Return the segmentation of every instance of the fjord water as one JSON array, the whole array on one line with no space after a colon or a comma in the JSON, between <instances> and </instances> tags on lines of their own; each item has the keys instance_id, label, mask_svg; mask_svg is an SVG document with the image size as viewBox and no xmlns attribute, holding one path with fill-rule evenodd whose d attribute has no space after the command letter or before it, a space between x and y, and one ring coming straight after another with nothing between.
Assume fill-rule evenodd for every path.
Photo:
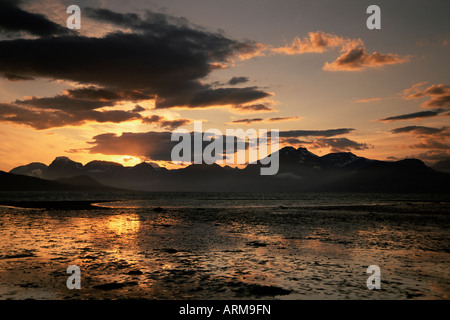
<instances>
[{"instance_id":1,"label":"fjord water","mask_svg":"<svg viewBox=\"0 0 450 320\"><path fill-rule=\"evenodd\" d=\"M67 201L67 207L59 209L0 207L0 299L126 299L335 299L448 299L450 294L450 199L449 195L314 193L52 193L47 192L21 193L0 193L0 200L16 200L18 204L33 201ZM69 290L66 286L68 265L78 265L81 270L81 290ZM378 265L381 270L381 290L369 290L365 284L370 275L365 272L369 265ZM70 208L70 201L92 201L96 207L84 210Z\"/></svg>"}]
</instances>

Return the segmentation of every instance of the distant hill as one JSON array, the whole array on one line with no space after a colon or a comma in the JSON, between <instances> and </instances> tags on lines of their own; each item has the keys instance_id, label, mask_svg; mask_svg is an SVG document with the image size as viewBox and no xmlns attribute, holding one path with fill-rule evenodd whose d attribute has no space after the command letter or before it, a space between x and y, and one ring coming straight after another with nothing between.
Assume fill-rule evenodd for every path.
<instances>
[{"instance_id":1,"label":"distant hill","mask_svg":"<svg viewBox=\"0 0 450 320\"><path fill-rule=\"evenodd\" d=\"M23 175L38 176L56 183L87 188L103 188L107 186L127 189L151 191L202 191L305 192L309 191L332 192L346 191L357 192L450 192L450 173L440 172L428 167L421 160L411 159L392 162L368 159L349 152L341 152L318 156L303 148L285 147L277 151L279 158L279 172L272 176L260 176L260 169L263 165L259 161L248 165L243 170L226 166L199 164L192 164L184 168L169 170L147 163L142 163L132 167L126 167L117 163L105 161L92 161L84 165L64 157L58 157L48 166L38 163L33 163L15 168L10 172Z\"/></svg>"},{"instance_id":2,"label":"distant hill","mask_svg":"<svg viewBox=\"0 0 450 320\"><path fill-rule=\"evenodd\" d=\"M0 191L108 191L117 190L116 188L108 187L101 184L91 178L87 177L62 178L57 181L46 180L35 177L23 175L8 173L0 171Z\"/></svg>"}]
</instances>

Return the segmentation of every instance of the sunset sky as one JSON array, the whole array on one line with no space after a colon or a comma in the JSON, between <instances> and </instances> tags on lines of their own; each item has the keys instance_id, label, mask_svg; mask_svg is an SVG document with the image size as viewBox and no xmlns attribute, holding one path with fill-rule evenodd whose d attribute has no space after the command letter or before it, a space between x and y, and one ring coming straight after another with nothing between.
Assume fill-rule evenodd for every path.
<instances>
[{"instance_id":1,"label":"sunset sky","mask_svg":"<svg viewBox=\"0 0 450 320\"><path fill-rule=\"evenodd\" d=\"M281 145L303 146L318 155L341 151L349 151L368 158L390 160L417 157L429 163L450 158L450 29L448 1L338 1L198 0L30 1L0 0L0 170L8 171L17 166L33 162L50 163L57 156L67 156L84 164L93 160L107 160L133 166L143 160L169 165L165 150L171 132L177 128L193 129L193 120L204 120L203 129L214 128L224 131L228 128L280 129ZM66 8L73 3L81 7L81 30L68 30ZM381 30L368 30L366 9L371 3L381 7Z\"/></svg>"}]
</instances>

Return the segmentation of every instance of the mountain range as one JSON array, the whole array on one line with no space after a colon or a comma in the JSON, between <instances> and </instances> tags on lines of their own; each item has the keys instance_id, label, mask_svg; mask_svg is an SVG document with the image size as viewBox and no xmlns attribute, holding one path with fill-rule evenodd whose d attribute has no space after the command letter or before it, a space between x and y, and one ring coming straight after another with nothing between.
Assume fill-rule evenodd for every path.
<instances>
[{"instance_id":1,"label":"mountain range","mask_svg":"<svg viewBox=\"0 0 450 320\"><path fill-rule=\"evenodd\" d=\"M2 190L11 190L13 185L18 191L25 182L19 180L26 176L41 180L41 190L64 188L88 190L114 188L149 191L213 191L292 192L296 191L359 192L450 192L450 173L437 171L425 165L420 159L408 159L397 161L379 161L357 156L351 152L332 153L322 156L317 156L304 148L284 147L278 151L280 163L278 174L271 176L260 176L260 162L247 165L244 169L233 168L226 166L199 164L192 164L184 168L169 170L144 162L132 167L125 167L119 163L95 160L84 165L65 157L58 157L49 165L35 162L14 168L8 173L1 173Z\"/></svg>"}]
</instances>

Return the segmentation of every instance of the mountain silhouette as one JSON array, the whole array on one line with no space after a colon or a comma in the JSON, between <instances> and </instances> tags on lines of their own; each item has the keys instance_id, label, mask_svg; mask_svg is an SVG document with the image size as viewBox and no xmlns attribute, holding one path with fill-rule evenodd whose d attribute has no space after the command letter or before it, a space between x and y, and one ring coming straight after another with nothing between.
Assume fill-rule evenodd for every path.
<instances>
[{"instance_id":1,"label":"mountain silhouette","mask_svg":"<svg viewBox=\"0 0 450 320\"><path fill-rule=\"evenodd\" d=\"M0 171L0 191L113 191L119 189L103 185L91 178L86 176L79 176L68 178L60 178L55 181L47 180L31 176L9 173Z\"/></svg>"},{"instance_id":2,"label":"mountain silhouette","mask_svg":"<svg viewBox=\"0 0 450 320\"><path fill-rule=\"evenodd\" d=\"M277 151L279 158L279 172L272 176L260 176L261 162L252 163L241 169L225 166L201 164L192 164L184 168L169 170L144 162L132 167L125 167L118 163L95 160L83 165L66 157L58 157L48 166L36 162L12 169L9 173L55 180L51 182L74 186L95 187L100 188L106 186L125 189L151 191L210 191L297 192L301 191L340 192L450 192L450 173L440 172L426 166L420 159L409 159L391 162L368 159L349 152L341 152L318 156L303 148L285 147Z\"/></svg>"}]
</instances>

